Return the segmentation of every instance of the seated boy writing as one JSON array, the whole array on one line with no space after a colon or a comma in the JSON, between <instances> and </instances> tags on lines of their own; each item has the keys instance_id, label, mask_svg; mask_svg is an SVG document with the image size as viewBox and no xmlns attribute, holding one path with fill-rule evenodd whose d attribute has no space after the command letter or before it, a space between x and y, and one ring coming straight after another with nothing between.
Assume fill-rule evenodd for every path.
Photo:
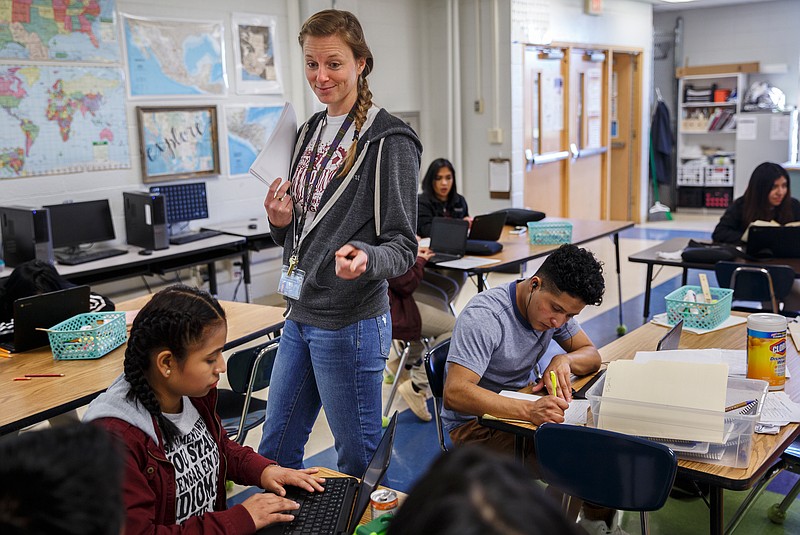
<instances>
[{"instance_id":1,"label":"seated boy writing","mask_svg":"<svg viewBox=\"0 0 800 535\"><path fill-rule=\"evenodd\" d=\"M605 285L601 265L592 254L584 249L567 244L554 251L532 277L496 287L475 296L457 318L448 356L442 415L443 424L455 444L479 443L494 450L514 453L514 435L481 426L475 417L488 413L498 417L530 421L537 425L547 422L562 423L571 398L570 374L585 375L597 371L602 362L595 346L574 318L587 305L601 304ZM500 390L518 390L530 384L532 374L549 380L539 380L532 391L548 394L535 401L518 400L499 396ZM584 509L584 527L590 516L604 530L590 533L604 533L615 512L603 509L599 517ZM555 340L565 352L553 357L544 370L540 369L539 360L546 352L551 340ZM550 371L555 372L558 385L557 392L551 392ZM533 460L532 441L528 441L527 459Z\"/></svg>"}]
</instances>

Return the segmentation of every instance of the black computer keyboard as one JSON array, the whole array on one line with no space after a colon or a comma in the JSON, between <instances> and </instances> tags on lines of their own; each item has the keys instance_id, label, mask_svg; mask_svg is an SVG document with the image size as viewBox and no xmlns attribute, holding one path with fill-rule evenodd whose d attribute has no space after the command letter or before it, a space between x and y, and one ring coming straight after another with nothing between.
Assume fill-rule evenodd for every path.
<instances>
[{"instance_id":1,"label":"black computer keyboard","mask_svg":"<svg viewBox=\"0 0 800 535\"><path fill-rule=\"evenodd\" d=\"M301 489L292 489L288 491L286 497L300 503L295 520L285 526L283 531L284 535L295 534L332 534L345 530L350 514L350 507L344 507L346 500L350 495L350 505L352 505L352 494L355 489L355 479L343 477L339 478L326 478L324 493L310 493Z\"/></svg>"},{"instance_id":2,"label":"black computer keyboard","mask_svg":"<svg viewBox=\"0 0 800 535\"><path fill-rule=\"evenodd\" d=\"M169 243L173 245L179 245L209 238L222 234L222 232L215 230L204 229L199 231L173 236L169 238Z\"/></svg>"},{"instance_id":3,"label":"black computer keyboard","mask_svg":"<svg viewBox=\"0 0 800 535\"><path fill-rule=\"evenodd\" d=\"M128 250L108 248L110 249L102 249L74 254L64 253L55 253L55 257L58 263L64 265L76 265L121 255L127 254Z\"/></svg>"}]
</instances>

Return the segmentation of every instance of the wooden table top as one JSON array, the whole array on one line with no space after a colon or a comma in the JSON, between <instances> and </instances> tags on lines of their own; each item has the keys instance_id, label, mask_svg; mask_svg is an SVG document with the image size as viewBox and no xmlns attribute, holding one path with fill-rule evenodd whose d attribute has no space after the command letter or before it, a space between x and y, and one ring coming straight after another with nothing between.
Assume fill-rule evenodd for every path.
<instances>
[{"instance_id":1,"label":"wooden table top","mask_svg":"<svg viewBox=\"0 0 800 535\"><path fill-rule=\"evenodd\" d=\"M754 434L754 443L749 466L745 468L737 468L679 459L679 470L699 480L706 481L730 490L744 490L750 488L766 469L768 469L792 441L800 435L800 425L790 424L781 428L777 435ZM611 361L622 359L632 359L637 351L655 351L657 342L666 331L666 327L648 323L599 349L604 366ZM701 349L710 348L733 349L746 349L746 322L728 328L701 335L694 334L684 330L680 342L680 349ZM793 401L800 402L800 366L797 349L791 341L787 339L786 361L792 378L786 381L785 391ZM500 420L491 426L512 432L517 428L529 430L526 435L536 429L536 425ZM577 390L590 380L591 375L573 382L573 388ZM743 313L731 312L735 315L747 316Z\"/></svg>"},{"instance_id":2,"label":"wooden table top","mask_svg":"<svg viewBox=\"0 0 800 535\"><path fill-rule=\"evenodd\" d=\"M496 260L500 262L479 266L469 271L485 272L509 265L516 264L548 255L561 245L530 245L528 232L518 235L509 234L513 227L505 226L499 242L503 245L503 250L495 255L486 256L486 260ZM571 243L579 245L613 234L634 226L633 222L629 221L601 220L588 220L553 218L546 218L544 222L570 222L573 226Z\"/></svg>"},{"instance_id":3,"label":"wooden table top","mask_svg":"<svg viewBox=\"0 0 800 535\"><path fill-rule=\"evenodd\" d=\"M749 467L741 469L693 461L679 460L679 466L686 471L701 474L707 480L714 480L719 484L734 490L748 489L754 481L785 449L800 433L799 424L790 424L781 428L777 435L754 434L754 443ZM599 350L604 363L620 359L631 359L639 350L654 350L658 340L666 331L665 327L648 323L603 347ZM680 349L720 348L725 349L746 349L746 322L728 328L701 335L683 331L680 342ZM786 347L786 360L792 379L786 380L785 391L793 401L800 402L800 365L797 348L789 338ZM731 312L735 315L747 316L743 313Z\"/></svg>"},{"instance_id":4,"label":"wooden table top","mask_svg":"<svg viewBox=\"0 0 800 535\"><path fill-rule=\"evenodd\" d=\"M125 344L99 359L91 360L54 360L50 348L46 347L17 354L9 358L0 358L0 406L4 407L0 414L0 435L25 427L87 404L104 390L122 373ZM228 317L228 346L240 340L247 340L252 333L280 327L284 319L283 308L235 302L220 301ZM119 303L116 310L131 311L140 309L152 296L146 296ZM28 374L51 374L64 373L65 377L37 378L28 381L16 381L12 379Z\"/></svg>"}]
</instances>

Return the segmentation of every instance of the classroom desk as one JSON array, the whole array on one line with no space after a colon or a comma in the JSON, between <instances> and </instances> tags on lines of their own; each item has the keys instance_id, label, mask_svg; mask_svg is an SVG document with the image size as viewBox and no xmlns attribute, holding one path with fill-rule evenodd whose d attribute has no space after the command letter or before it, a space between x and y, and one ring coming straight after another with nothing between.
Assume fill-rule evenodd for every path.
<instances>
[{"instance_id":1,"label":"classroom desk","mask_svg":"<svg viewBox=\"0 0 800 535\"><path fill-rule=\"evenodd\" d=\"M245 296L246 302L250 303L251 265L251 252L269 248L277 247L272 238L270 232L269 224L265 218L253 218L248 220L217 223L202 227L205 229L216 230L231 235L241 237L245 239L245 253L242 257L242 271L245 288Z\"/></svg>"},{"instance_id":2,"label":"classroom desk","mask_svg":"<svg viewBox=\"0 0 800 535\"><path fill-rule=\"evenodd\" d=\"M181 245L171 245L166 249L153 251L151 255L139 255L140 247L129 245L120 245L116 248L129 250L127 254L71 266L55 264L57 271L68 280L76 284L91 284L116 280L144 275L161 274L203 264L207 265L209 280L209 290L212 295L217 295L216 261L232 257L246 258L247 254L244 248L245 241L243 237L225 234ZM0 279L8 277L14 269L6 266L0 272Z\"/></svg>"},{"instance_id":3,"label":"classroom desk","mask_svg":"<svg viewBox=\"0 0 800 535\"><path fill-rule=\"evenodd\" d=\"M496 270L513 266L517 266L525 262L549 255L561 245L530 245L528 232L518 235L509 234L513 227L505 225L499 241L503 246L503 250L499 253L481 258L499 261L491 264L484 264L464 270L470 274L477 275L477 291L481 292L485 289L484 280L484 275ZM618 309L619 319L619 329L623 328L622 289L619 249L619 232L634 226L634 222L628 221L604 220L589 220L554 218L544 218L545 222L567 221L573 224L571 244L581 245L606 236L612 236L615 250L616 269L619 305Z\"/></svg>"},{"instance_id":4,"label":"classroom desk","mask_svg":"<svg viewBox=\"0 0 800 535\"><path fill-rule=\"evenodd\" d=\"M629 256L628 261L635 263L643 263L647 265L646 283L643 314L645 322L649 319L653 268L657 265L662 266L669 266L682 268L682 286L687 284L688 269L714 270L714 264L691 262L664 259L657 256L657 252L671 252L683 250L688 243L689 238L674 238ZM754 260L748 262L763 264L772 264L787 265L793 268L796 274L800 277L800 259L796 258L791 259L771 258ZM740 259L736 261L746 262Z\"/></svg>"},{"instance_id":5,"label":"classroom desk","mask_svg":"<svg viewBox=\"0 0 800 535\"><path fill-rule=\"evenodd\" d=\"M472 274L478 274L478 292L483 291L483 274L521 264L527 261L547 256L561 245L530 245L528 233L517 235L510 234L512 227L505 225L499 242L503 245L503 250L497 254L484 257L488 260L495 260L499 262L481 265L465 270ZM624 230L633 227L634 223L630 221L614 221L588 220L553 218L544 218L545 222L567 221L573 224L571 244L580 245L607 236L612 235L614 239L618 277L620 272L618 233Z\"/></svg>"},{"instance_id":6,"label":"classroom desk","mask_svg":"<svg viewBox=\"0 0 800 535\"><path fill-rule=\"evenodd\" d=\"M16 354L9 358L0 358L0 405L3 409L0 413L0 436L84 406L104 391L123 370L125 344L99 359L54 361L49 347ZM234 302L221 301L228 318L228 340L224 349L230 349L283 327L283 308ZM117 304L117 310L139 310L150 298L150 294ZM30 381L13 381L14 377L22 376L27 373L64 373L65 377L37 378Z\"/></svg>"},{"instance_id":7,"label":"classroom desk","mask_svg":"<svg viewBox=\"0 0 800 535\"><path fill-rule=\"evenodd\" d=\"M724 527L723 510L723 493L725 489L738 491L752 488L767 471L775 464L782 453L800 434L800 425L788 424L776 435L755 434L750 464L747 468L740 469L693 461L679 460L678 473L711 486L710 501L710 534L722 534ZM637 350L654 350L658 339L665 333L665 328L651 323L647 323L624 336L599 349L604 364L617 359L632 359ZM719 348L726 349L746 349L746 325L745 323L703 335L699 335L684 331L680 343L681 349ZM800 358L793 343L787 339L787 365L793 378L787 381L785 389L793 401L800 402ZM535 434L536 426L516 424L483 418L481 424L516 434L518 438L531 439ZM586 376L572 385L576 390L588 381ZM743 313L732 312L736 315L747 316Z\"/></svg>"}]
</instances>

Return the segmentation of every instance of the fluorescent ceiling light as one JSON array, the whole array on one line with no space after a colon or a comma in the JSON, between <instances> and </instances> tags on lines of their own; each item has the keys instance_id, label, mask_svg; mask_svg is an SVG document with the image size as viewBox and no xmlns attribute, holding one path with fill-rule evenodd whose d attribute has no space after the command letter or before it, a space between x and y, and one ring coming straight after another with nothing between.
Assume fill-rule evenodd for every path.
<instances>
[{"instance_id":1,"label":"fluorescent ceiling light","mask_svg":"<svg viewBox=\"0 0 800 535\"><path fill-rule=\"evenodd\" d=\"M661 0L662 2L669 3L686 3L696 1L694 0Z\"/></svg>"}]
</instances>

